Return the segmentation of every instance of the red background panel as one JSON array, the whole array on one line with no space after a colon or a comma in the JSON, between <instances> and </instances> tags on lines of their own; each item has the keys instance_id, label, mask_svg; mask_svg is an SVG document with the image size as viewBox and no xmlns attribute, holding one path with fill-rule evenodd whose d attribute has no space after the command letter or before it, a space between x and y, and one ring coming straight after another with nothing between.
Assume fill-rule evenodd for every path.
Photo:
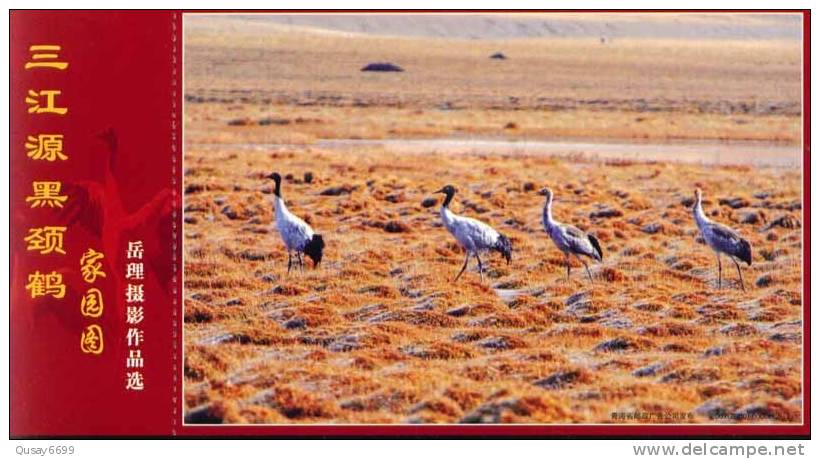
<instances>
[{"instance_id":1,"label":"red background panel","mask_svg":"<svg viewBox=\"0 0 820 459\"><path fill-rule=\"evenodd\" d=\"M172 234L173 207L172 162L174 134L179 127L171 125L178 106L171 93L178 84L173 59L180 54L173 39L178 30L177 16L169 12L81 12L15 11L10 14L10 170L11 253L10 292L10 432L12 436L63 435L168 435L172 432L173 352L172 250L179 236ZM126 329L124 295L124 257L128 239L145 241L146 293L143 352L146 389L142 392L125 391ZM99 321L80 315L80 296L88 286L79 276L79 258L88 247L104 252L103 266L107 276L93 285L103 290L105 309ZM65 255L29 253L23 240L31 227L66 224ZM67 162L34 161L26 157L25 137L43 133L64 134ZM69 197L65 209L29 208L25 201L35 180L61 180ZM29 272L62 272L67 289L65 299L40 298L32 300L25 288ZM55 89L62 91L57 104L68 108L67 115L28 114L25 99L28 90ZM60 60L70 63L65 71L43 68L23 70L30 57L29 45L60 44ZM104 329L105 349L100 357L80 353L80 332L90 323L99 323ZM116 148L99 137L106 130L116 139ZM94 199L103 204L104 212L96 211ZM91 190L91 199L81 190Z\"/></svg>"}]
</instances>

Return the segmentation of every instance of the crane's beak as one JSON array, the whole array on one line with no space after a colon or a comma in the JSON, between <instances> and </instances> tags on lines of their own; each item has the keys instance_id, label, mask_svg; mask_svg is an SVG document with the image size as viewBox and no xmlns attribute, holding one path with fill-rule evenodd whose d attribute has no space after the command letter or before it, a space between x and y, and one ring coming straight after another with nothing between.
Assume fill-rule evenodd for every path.
<instances>
[{"instance_id":1,"label":"crane's beak","mask_svg":"<svg viewBox=\"0 0 820 459\"><path fill-rule=\"evenodd\" d=\"M444 188L438 190L434 192L433 193L433 194L440 193L445 193Z\"/></svg>"}]
</instances>

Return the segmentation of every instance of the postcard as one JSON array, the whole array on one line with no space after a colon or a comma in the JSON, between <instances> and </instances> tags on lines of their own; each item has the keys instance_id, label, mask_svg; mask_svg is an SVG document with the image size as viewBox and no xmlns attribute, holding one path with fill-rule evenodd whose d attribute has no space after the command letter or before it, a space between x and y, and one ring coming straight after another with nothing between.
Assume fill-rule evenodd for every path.
<instances>
[{"instance_id":1,"label":"postcard","mask_svg":"<svg viewBox=\"0 0 820 459\"><path fill-rule=\"evenodd\" d=\"M10 434L11 438L456 437L616 438L620 437L805 438L809 436L809 12L800 10L711 12L315 11L17 11L10 13Z\"/></svg>"}]
</instances>

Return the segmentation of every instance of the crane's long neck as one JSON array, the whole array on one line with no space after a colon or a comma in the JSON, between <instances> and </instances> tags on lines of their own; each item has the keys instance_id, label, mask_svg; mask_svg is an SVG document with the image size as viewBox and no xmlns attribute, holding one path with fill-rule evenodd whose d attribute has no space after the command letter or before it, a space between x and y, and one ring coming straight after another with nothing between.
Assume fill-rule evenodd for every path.
<instances>
[{"instance_id":1,"label":"crane's long neck","mask_svg":"<svg viewBox=\"0 0 820 459\"><path fill-rule=\"evenodd\" d=\"M440 212L442 220L446 227L450 228L452 224L454 215L449 209L449 205L451 202L454 195L453 193L448 193L441 207Z\"/></svg>"},{"instance_id":2,"label":"crane's long neck","mask_svg":"<svg viewBox=\"0 0 820 459\"><path fill-rule=\"evenodd\" d=\"M115 177L114 177L118 153L118 140L116 135L112 129L108 129L101 136L106 145L108 150L108 154L104 171L104 183L106 186L106 191L109 192L116 190L117 181Z\"/></svg>"},{"instance_id":3,"label":"crane's long neck","mask_svg":"<svg viewBox=\"0 0 820 459\"><path fill-rule=\"evenodd\" d=\"M703 226L701 225L711 222L705 214L702 207L702 199L699 194L696 199L696 202L693 208L693 214L698 226Z\"/></svg>"},{"instance_id":4,"label":"crane's long neck","mask_svg":"<svg viewBox=\"0 0 820 459\"><path fill-rule=\"evenodd\" d=\"M452 225L454 215L452 213L448 207L442 206L440 210L440 214L443 222L445 226L449 229Z\"/></svg>"},{"instance_id":5,"label":"crane's long neck","mask_svg":"<svg viewBox=\"0 0 820 459\"><path fill-rule=\"evenodd\" d=\"M278 180L275 184L274 196L273 197L274 207L275 213L277 220L280 220L288 214L289 212L283 199L281 195L281 185Z\"/></svg>"},{"instance_id":6,"label":"crane's long neck","mask_svg":"<svg viewBox=\"0 0 820 459\"><path fill-rule=\"evenodd\" d=\"M281 198L281 181L279 177L280 176L274 176L275 186L274 191L274 195L280 198Z\"/></svg>"},{"instance_id":7,"label":"crane's long neck","mask_svg":"<svg viewBox=\"0 0 820 459\"><path fill-rule=\"evenodd\" d=\"M281 195L281 182L278 177L274 177L275 182L274 195L273 197L274 209L277 220L281 218L287 212L287 208Z\"/></svg>"},{"instance_id":8,"label":"crane's long neck","mask_svg":"<svg viewBox=\"0 0 820 459\"><path fill-rule=\"evenodd\" d=\"M278 220L283 214L283 210L287 210L286 209L285 205L282 199L278 195L274 195L272 199L273 202L275 215Z\"/></svg>"},{"instance_id":9,"label":"crane's long neck","mask_svg":"<svg viewBox=\"0 0 820 459\"><path fill-rule=\"evenodd\" d=\"M448 207L452 200L454 196L454 193L450 192L448 192L444 201L442 204L443 209L444 208Z\"/></svg>"},{"instance_id":10,"label":"crane's long neck","mask_svg":"<svg viewBox=\"0 0 820 459\"><path fill-rule=\"evenodd\" d=\"M552 195L549 195L545 203L543 211L543 217L542 215L544 225L549 228L553 226L555 222L554 222L552 214Z\"/></svg>"}]
</instances>

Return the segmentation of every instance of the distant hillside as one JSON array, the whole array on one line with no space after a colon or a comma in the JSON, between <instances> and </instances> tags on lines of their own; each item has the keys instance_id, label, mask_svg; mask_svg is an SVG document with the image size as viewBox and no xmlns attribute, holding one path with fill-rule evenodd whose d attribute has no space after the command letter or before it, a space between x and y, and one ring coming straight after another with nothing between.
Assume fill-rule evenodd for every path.
<instances>
[{"instance_id":1,"label":"distant hillside","mask_svg":"<svg viewBox=\"0 0 820 459\"><path fill-rule=\"evenodd\" d=\"M747 14L601 13L516 13L511 14L264 14L222 16L234 21L246 21L263 22L349 33L397 36L463 38L477 39L543 37L570 38L590 37L613 39L619 38L774 39L799 40L802 35L801 29L802 19L799 14Z\"/></svg>"}]
</instances>

